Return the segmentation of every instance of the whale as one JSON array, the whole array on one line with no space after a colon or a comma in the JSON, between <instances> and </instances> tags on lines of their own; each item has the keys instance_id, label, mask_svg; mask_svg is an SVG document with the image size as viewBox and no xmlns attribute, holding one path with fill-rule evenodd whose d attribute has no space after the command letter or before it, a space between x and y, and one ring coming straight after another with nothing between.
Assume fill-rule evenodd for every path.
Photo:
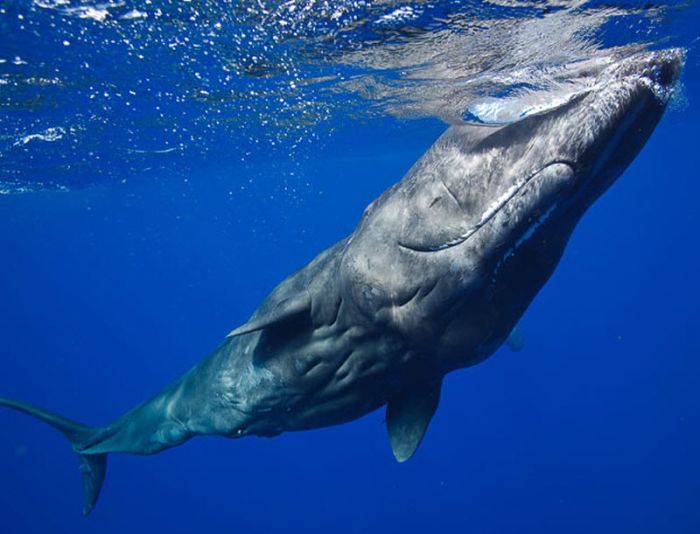
<instances>
[{"instance_id":1,"label":"whale","mask_svg":"<svg viewBox=\"0 0 700 534\"><path fill-rule=\"evenodd\" d=\"M590 206L621 176L651 136L672 97L684 64L684 50L640 51L608 62L595 76L595 80L562 103L507 124L456 124L449 127L403 177L365 209L354 231L277 285L247 321L231 331L211 354L174 383L114 421L98 426L86 425L25 402L1 397L0 405L28 414L63 433L78 456L84 491L83 514L88 515L95 506L104 482L109 453L149 455L180 445L197 436L216 435L228 438L264 437L346 423L386 406L386 425L391 450L399 463L408 460L416 451L439 404L442 380L448 373L483 362L508 340L517 348L521 343L516 325L554 271L578 222Z\"/></svg>"}]
</instances>

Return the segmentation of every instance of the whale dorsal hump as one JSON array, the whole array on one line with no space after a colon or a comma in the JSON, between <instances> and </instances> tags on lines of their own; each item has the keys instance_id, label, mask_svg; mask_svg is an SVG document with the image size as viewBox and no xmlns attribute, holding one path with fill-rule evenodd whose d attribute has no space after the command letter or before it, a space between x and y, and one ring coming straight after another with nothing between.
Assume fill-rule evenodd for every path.
<instances>
[{"instance_id":1,"label":"whale dorsal hump","mask_svg":"<svg viewBox=\"0 0 700 534\"><path fill-rule=\"evenodd\" d=\"M261 330L276 325L280 324L297 317L301 314L310 313L311 307L311 298L308 291L303 290L291 297L282 300L263 312L256 313L249 321L231 331L226 337L233 337Z\"/></svg>"},{"instance_id":2,"label":"whale dorsal hump","mask_svg":"<svg viewBox=\"0 0 700 534\"><path fill-rule=\"evenodd\" d=\"M423 388L410 391L388 402L386 412L386 423L393 454L398 462L406 462L416 451L438 406L442 382L438 382Z\"/></svg>"}]
</instances>

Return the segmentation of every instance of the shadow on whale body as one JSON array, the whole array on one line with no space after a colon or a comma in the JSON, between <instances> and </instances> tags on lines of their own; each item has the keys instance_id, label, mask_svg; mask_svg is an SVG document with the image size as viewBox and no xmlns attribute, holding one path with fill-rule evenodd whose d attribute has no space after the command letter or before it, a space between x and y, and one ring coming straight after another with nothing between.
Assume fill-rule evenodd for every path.
<instances>
[{"instance_id":1,"label":"shadow on whale body","mask_svg":"<svg viewBox=\"0 0 700 534\"><path fill-rule=\"evenodd\" d=\"M0 404L33 416L63 432L79 456L85 496L84 514L93 510L106 474L107 453L154 454L198 435L265 436L347 422L386 404L389 439L397 461L405 461L415 452L438 405L442 378L450 371L476 364L492 354L508 337L524 311L552 273L578 220L589 206L619 177L648 139L662 115L683 65L683 52L676 50L641 53L605 67L594 86L559 107L505 126L458 125L449 128L403 178L368 207L354 232L277 286L247 323L233 330L217 350L165 390L106 426L90 427L25 403L0 397Z\"/></svg>"}]
</instances>

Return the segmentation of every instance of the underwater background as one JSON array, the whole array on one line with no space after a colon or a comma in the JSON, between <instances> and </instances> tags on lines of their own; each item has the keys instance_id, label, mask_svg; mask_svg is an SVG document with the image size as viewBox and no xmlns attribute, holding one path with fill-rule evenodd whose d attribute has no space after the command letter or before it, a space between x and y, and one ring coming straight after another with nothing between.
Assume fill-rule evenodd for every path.
<instances>
[{"instance_id":1,"label":"underwater background","mask_svg":"<svg viewBox=\"0 0 700 534\"><path fill-rule=\"evenodd\" d=\"M75 456L63 436L35 420L7 410L0 410L0 533L280 532L391 533L421 532L700 533L700 242L699 238L700 8L696 2L501 1L322 1L6 0L0 2L0 395L22 399L92 425L110 421L170 383L212 351L232 328L242 323L276 284L353 229L367 204L401 177L451 122L508 122L555 105L591 84L598 66L645 48L686 47L686 67L673 102L645 148L614 187L595 204L577 228L558 269L523 318L524 349L516 354L503 347L485 363L448 375L438 411L416 456L401 466L392 459L381 410L350 424L267 439L201 438L153 457L110 455L107 479L98 505L88 520L81 517L82 489Z\"/></svg>"}]
</instances>

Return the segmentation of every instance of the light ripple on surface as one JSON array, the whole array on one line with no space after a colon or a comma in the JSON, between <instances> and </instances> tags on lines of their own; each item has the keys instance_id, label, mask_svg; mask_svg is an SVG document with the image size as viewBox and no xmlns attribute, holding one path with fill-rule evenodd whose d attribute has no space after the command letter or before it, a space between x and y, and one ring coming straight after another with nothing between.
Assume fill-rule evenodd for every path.
<instances>
[{"instance_id":1,"label":"light ripple on surface","mask_svg":"<svg viewBox=\"0 0 700 534\"><path fill-rule=\"evenodd\" d=\"M689 46L693 43L673 42L674 23L682 23L682 8L663 3L642 7L634 3L493 0L424 2L339 0L335 2L291 0L285 2L212 0L189 2L154 0L32 0L0 6L0 115L0 180L19 191L39 188L40 184L67 187L124 179L154 165L183 167L182 153L190 163L216 156L217 161L237 162L278 150L285 157L301 157L307 148L338 126L357 119L435 117L449 123L464 121L507 122L561 103L590 85L595 75L607 62L658 42Z\"/></svg>"}]
</instances>

